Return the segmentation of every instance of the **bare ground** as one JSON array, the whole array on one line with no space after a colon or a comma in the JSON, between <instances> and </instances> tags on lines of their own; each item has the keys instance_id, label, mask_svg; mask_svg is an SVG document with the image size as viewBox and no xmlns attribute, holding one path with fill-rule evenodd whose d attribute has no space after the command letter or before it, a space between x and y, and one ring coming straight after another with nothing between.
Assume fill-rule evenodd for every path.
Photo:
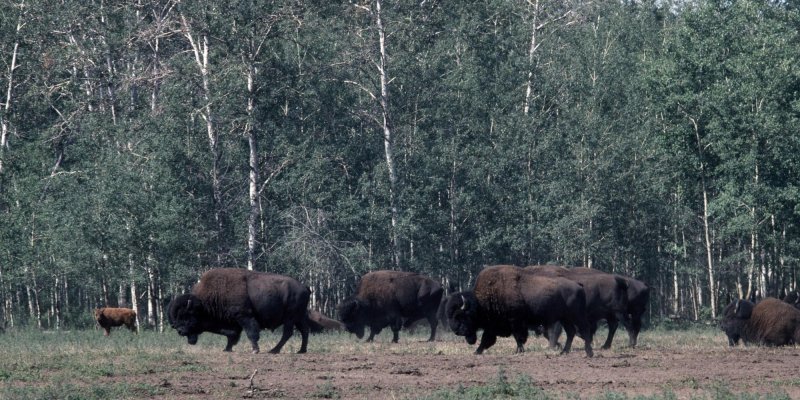
<instances>
[{"instance_id":1,"label":"bare ground","mask_svg":"<svg viewBox=\"0 0 800 400\"><path fill-rule=\"evenodd\" d=\"M611 350L596 350L594 359L584 357L581 339L576 339L574 352L563 356L544 348L544 339L530 338L526 353L515 355L513 339L502 339L484 355L472 355L473 348L449 333L433 344L421 340L423 336L402 336L399 344L388 343L388 334L381 335L376 343L364 343L346 335L325 335L325 340L312 336L307 354L294 354L297 338L292 338L282 354L248 354L248 344L239 344L233 353L223 353L220 348L186 346L177 352L175 372L146 374L134 378L138 382L161 387L164 398L333 398L354 399L415 398L443 390L497 383L501 373L512 382L523 376L554 398L594 398L612 392L629 396L673 394L679 398L704 396L724 388L734 393L785 393L791 398L800 398L800 378L796 372L800 361L800 348L728 347L722 334L711 338L701 337L659 338L649 341L645 331L640 340L640 346L634 349L619 347L627 338L623 335ZM269 348L271 336L262 339L262 348ZM108 377L113 380L125 377Z\"/></svg>"}]
</instances>

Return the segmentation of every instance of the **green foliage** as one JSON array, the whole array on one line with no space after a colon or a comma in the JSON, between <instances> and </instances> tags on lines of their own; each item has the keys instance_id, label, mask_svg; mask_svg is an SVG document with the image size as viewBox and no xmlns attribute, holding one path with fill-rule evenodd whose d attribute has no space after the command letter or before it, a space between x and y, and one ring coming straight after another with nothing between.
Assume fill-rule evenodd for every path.
<instances>
[{"instance_id":1,"label":"green foliage","mask_svg":"<svg viewBox=\"0 0 800 400\"><path fill-rule=\"evenodd\" d=\"M642 278L654 288L650 317L711 318L709 305L750 282L772 295L796 284L800 226L798 103L798 10L789 4L754 0L681 2L636 2L490 1L456 4L404 1L381 4L389 66L389 115L397 173L398 227L390 227L389 186L383 139L375 3L341 2L284 3L244 0L220 7L207 1L166 7L158 2L100 7L74 2L55 10L45 1L0 4L1 121L6 133L0 148L0 322L59 329L90 325L89 311L97 305L128 305L135 286L141 322L152 327L171 296L188 289L203 270L216 265L246 266L250 214L255 210L256 269L296 276L314 289L316 306L330 313L365 271L389 267L397 255L403 268L435 276L455 289L468 288L483 265L502 263L586 265ZM254 209L247 194L251 145L255 152L259 177ZM207 82L191 47L208 39ZM710 297L706 256L710 253L719 291ZM216 143L208 135L206 113L210 108ZM707 214L711 250L705 247L703 217ZM400 238L398 250L391 243L393 231ZM16 47L16 70L8 73Z\"/></svg>"}]
</instances>

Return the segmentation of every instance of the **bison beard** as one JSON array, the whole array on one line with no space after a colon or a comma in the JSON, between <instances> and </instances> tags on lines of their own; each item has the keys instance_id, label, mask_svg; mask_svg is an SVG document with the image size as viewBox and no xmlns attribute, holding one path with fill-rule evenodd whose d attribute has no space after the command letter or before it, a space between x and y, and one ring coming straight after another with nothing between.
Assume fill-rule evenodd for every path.
<instances>
[{"instance_id":1,"label":"bison beard","mask_svg":"<svg viewBox=\"0 0 800 400\"><path fill-rule=\"evenodd\" d=\"M448 297L445 312L450 327L456 335L464 336L468 344L474 344L477 340L477 330L484 329L476 354L480 354L495 344L497 336L505 337L514 335L517 345L517 352L523 352L529 328L538 325L551 326L557 322L562 324L567 334L567 339L561 354L569 352L573 338L578 331L583 338L587 357L591 357L593 353L591 347L592 333L586 317L585 304L585 293L580 285L567 279L538 276L521 268L512 266L495 266L486 268L478 275L474 290L454 294Z\"/></svg>"},{"instance_id":2,"label":"bison beard","mask_svg":"<svg viewBox=\"0 0 800 400\"><path fill-rule=\"evenodd\" d=\"M438 324L437 313L443 292L441 285L430 278L415 273L383 270L368 273L361 278L355 295L344 300L338 307L339 316L347 331L356 335L359 339L363 338L366 326L370 326L370 334L367 341L371 341L385 326L390 326L393 333L393 343L398 342L400 330L404 324L408 326L415 321L426 318L431 328L430 341L434 341Z\"/></svg>"},{"instance_id":3,"label":"bison beard","mask_svg":"<svg viewBox=\"0 0 800 400\"><path fill-rule=\"evenodd\" d=\"M740 339L746 344L752 343L773 346L791 345L800 343L800 311L791 305L775 298L766 298L756 304L746 300L738 300L725 307L722 314L721 327L728 337L730 346L736 345Z\"/></svg>"},{"instance_id":4,"label":"bison beard","mask_svg":"<svg viewBox=\"0 0 800 400\"><path fill-rule=\"evenodd\" d=\"M292 334L295 327L301 332L302 341L299 353L306 353L309 330L308 312L307 308L310 296L310 290L292 278L280 275L264 273L232 268L222 268L209 270L202 277L191 293L178 296L168 305L168 316L172 327L192 345L197 343L199 335L204 332L218 333L227 337L226 351L232 351L233 346L238 342L244 329L252 345L253 354L259 352L258 340L262 329L274 330L279 326L284 325L281 339L269 353L278 353Z\"/></svg>"},{"instance_id":5,"label":"bison beard","mask_svg":"<svg viewBox=\"0 0 800 400\"><path fill-rule=\"evenodd\" d=\"M135 310L124 308L114 308L107 307L103 308L99 308L94 311L95 318L97 322L104 330L104 336L110 336L110 328L125 325L130 330L135 333L137 332L136 325L136 314Z\"/></svg>"}]
</instances>

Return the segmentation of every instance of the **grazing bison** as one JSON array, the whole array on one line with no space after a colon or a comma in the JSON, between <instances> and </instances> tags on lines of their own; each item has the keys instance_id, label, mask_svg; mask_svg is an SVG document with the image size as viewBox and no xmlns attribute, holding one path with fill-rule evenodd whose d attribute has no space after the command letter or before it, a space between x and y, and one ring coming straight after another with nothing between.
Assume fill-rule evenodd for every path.
<instances>
[{"instance_id":1,"label":"grazing bison","mask_svg":"<svg viewBox=\"0 0 800 400\"><path fill-rule=\"evenodd\" d=\"M778 346L800 344L800 310L776 298L766 298L756 304L746 300L737 300L725 307L722 313L721 327L728 337L730 346L737 345L740 339L747 345L751 343L772 346Z\"/></svg>"},{"instance_id":2,"label":"grazing bison","mask_svg":"<svg viewBox=\"0 0 800 400\"><path fill-rule=\"evenodd\" d=\"M263 273L233 268L211 269L202 275L199 282L193 287L191 294L180 295L170 302L168 309L168 315L171 326L182 336L186 336L189 344L195 345L199 335L204 332L218 333L227 337L226 351L232 351L232 347L238 342L244 329L252 345L253 354L259 352L258 340L262 329L273 330L283 324L283 335L270 353L278 353L292 334L295 327L301 332L302 342L299 353L306 353L309 330L308 307L311 290L292 278L275 274Z\"/></svg>"},{"instance_id":3,"label":"grazing bison","mask_svg":"<svg viewBox=\"0 0 800 400\"><path fill-rule=\"evenodd\" d=\"M567 268L560 266L544 265L542 266L530 266L525 268L537 275L566 278L582 285L585 291L586 311L592 334L596 332L599 320L606 320L608 324L608 336L602 348L609 349L620 320L627 326L629 325L628 296L628 283L624 278L588 268ZM552 346L556 345L560 331L556 325L552 331L547 334Z\"/></svg>"},{"instance_id":4,"label":"grazing bison","mask_svg":"<svg viewBox=\"0 0 800 400\"><path fill-rule=\"evenodd\" d=\"M100 326L104 329L104 335L109 337L111 328L125 325L130 330L135 333L137 332L136 315L136 310L125 308L117 308L105 307L95 309L94 312L95 319Z\"/></svg>"},{"instance_id":5,"label":"grazing bison","mask_svg":"<svg viewBox=\"0 0 800 400\"><path fill-rule=\"evenodd\" d=\"M477 340L477 331L482 328L483 332L476 354L480 354L495 343L497 336L506 337L513 335L517 345L516 353L523 352L529 328L538 325L548 327L560 322L568 335L561 354L569 352L576 330L584 338L586 357L592 357L592 333L586 315L586 306L585 293L581 285L568 279L538 275L519 267L502 265L488 267L480 272L473 290L453 294L446 299L445 312L450 327L456 335L464 336L468 344L474 344Z\"/></svg>"},{"instance_id":6,"label":"grazing bison","mask_svg":"<svg viewBox=\"0 0 800 400\"><path fill-rule=\"evenodd\" d=\"M336 320L330 318L326 316L320 312L312 309L309 313L309 324L311 333L321 333L327 331L340 331L344 329L344 325L340 322Z\"/></svg>"},{"instance_id":7,"label":"grazing bison","mask_svg":"<svg viewBox=\"0 0 800 400\"><path fill-rule=\"evenodd\" d=\"M431 328L430 341L434 341L438 324L437 311L443 292L441 285L429 277L409 272L381 270L368 273L361 277L355 294L338 305L339 316L347 331L355 334L359 339L363 337L366 325L371 329L367 341L372 341L375 335L387 326L391 327L393 334L392 342L397 343L399 339L399 332L403 325L409 326L415 321L426 318Z\"/></svg>"}]
</instances>

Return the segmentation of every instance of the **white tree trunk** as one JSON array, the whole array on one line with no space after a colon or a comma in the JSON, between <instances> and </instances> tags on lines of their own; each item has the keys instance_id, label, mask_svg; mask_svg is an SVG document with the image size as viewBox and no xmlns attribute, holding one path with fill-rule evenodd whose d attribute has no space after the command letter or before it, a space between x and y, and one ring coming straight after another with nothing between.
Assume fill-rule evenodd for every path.
<instances>
[{"instance_id":1,"label":"white tree trunk","mask_svg":"<svg viewBox=\"0 0 800 400\"><path fill-rule=\"evenodd\" d=\"M247 88L248 92L247 113L247 121L246 126L249 148L249 177L248 181L249 193L249 204L247 250L248 259L247 266L248 270L253 270L255 266L257 241L256 242L257 231L257 227L260 215L258 181L259 181L259 168L257 146L257 136L254 127L254 115L253 117L255 90L254 86L255 72L254 62L251 58L248 63L247 76Z\"/></svg>"},{"instance_id":2,"label":"white tree trunk","mask_svg":"<svg viewBox=\"0 0 800 400\"><path fill-rule=\"evenodd\" d=\"M0 175L2 175L4 168L4 152L8 145L8 138L10 129L8 119L8 114L11 108L12 102L14 71L17 67L17 60L19 45L17 40L13 46L11 54L11 59L6 76L6 90L4 102L0 108ZM18 38L23 25L24 0L19 4L20 10L20 15L16 27L16 33Z\"/></svg>"},{"instance_id":3,"label":"white tree trunk","mask_svg":"<svg viewBox=\"0 0 800 400\"><path fill-rule=\"evenodd\" d=\"M217 232L217 247L216 262L218 266L223 264L222 234L224 226L221 182L219 162L221 156L218 142L219 138L215 128L215 120L212 112L209 61L209 43L208 36L204 34L194 37L191 26L185 17L181 15L183 34L188 41L200 74L202 85L202 93L204 104L201 110L200 114L206 124L206 129L212 161L211 171L210 172L214 205L214 216Z\"/></svg>"},{"instance_id":4,"label":"white tree trunk","mask_svg":"<svg viewBox=\"0 0 800 400\"><path fill-rule=\"evenodd\" d=\"M393 260L395 267L399 267L400 263L400 252L397 228L398 220L398 210L396 202L397 192L397 176L394 157L393 153L394 149L389 106L389 81L387 69L388 65L388 60L386 48L385 31L381 11L381 0L376 0L374 17L379 37L379 44L380 58L378 68L380 79L380 103L382 114L382 124L384 141L385 157L388 171L389 181L389 198L391 217L391 229L390 238L392 246L393 256Z\"/></svg>"}]
</instances>

